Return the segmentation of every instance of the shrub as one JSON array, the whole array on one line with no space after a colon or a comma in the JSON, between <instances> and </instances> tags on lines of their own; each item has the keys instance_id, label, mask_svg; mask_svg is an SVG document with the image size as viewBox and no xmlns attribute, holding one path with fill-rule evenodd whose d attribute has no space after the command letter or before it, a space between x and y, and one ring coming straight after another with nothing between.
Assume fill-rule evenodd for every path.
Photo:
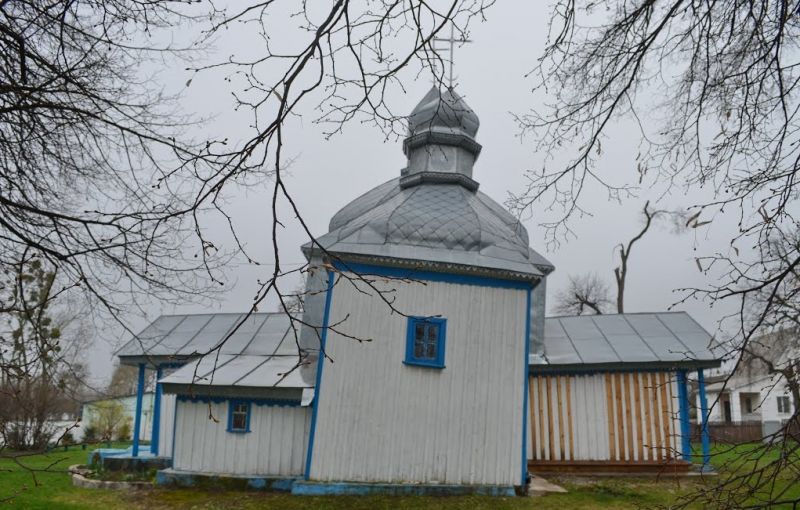
<instances>
[{"instance_id":1,"label":"shrub","mask_svg":"<svg viewBox=\"0 0 800 510\"><path fill-rule=\"evenodd\" d=\"M98 433L96 427L88 423L83 429L83 442L96 442Z\"/></svg>"},{"instance_id":2,"label":"shrub","mask_svg":"<svg viewBox=\"0 0 800 510\"><path fill-rule=\"evenodd\" d=\"M131 427L130 422L126 421L118 426L117 431L117 441L129 441L131 438Z\"/></svg>"}]
</instances>

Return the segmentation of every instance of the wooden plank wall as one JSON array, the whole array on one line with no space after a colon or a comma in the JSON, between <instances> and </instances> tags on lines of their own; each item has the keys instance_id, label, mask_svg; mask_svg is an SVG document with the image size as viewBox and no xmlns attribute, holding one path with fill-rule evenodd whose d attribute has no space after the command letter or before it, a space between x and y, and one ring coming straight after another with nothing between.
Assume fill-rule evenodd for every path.
<instances>
[{"instance_id":1,"label":"wooden plank wall","mask_svg":"<svg viewBox=\"0 0 800 510\"><path fill-rule=\"evenodd\" d=\"M670 372L620 372L588 375L556 375L548 376L532 374L529 381L531 430L529 456L532 460L561 461L663 461L675 458L680 447L676 377Z\"/></svg>"}]
</instances>

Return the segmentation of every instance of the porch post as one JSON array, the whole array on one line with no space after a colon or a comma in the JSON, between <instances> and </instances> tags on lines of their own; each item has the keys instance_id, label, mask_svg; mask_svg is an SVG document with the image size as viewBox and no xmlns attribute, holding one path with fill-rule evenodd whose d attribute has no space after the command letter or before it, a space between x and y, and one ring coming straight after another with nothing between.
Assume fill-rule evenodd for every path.
<instances>
[{"instance_id":1,"label":"porch post","mask_svg":"<svg viewBox=\"0 0 800 510\"><path fill-rule=\"evenodd\" d=\"M138 374L137 393L136 406L134 420L133 442L132 453L132 457L138 457L139 449L139 444L141 421L142 404L144 388L145 372L145 364L138 364L139 369Z\"/></svg>"},{"instance_id":2,"label":"porch post","mask_svg":"<svg viewBox=\"0 0 800 510\"><path fill-rule=\"evenodd\" d=\"M162 369L159 365L156 370L156 380L154 400L154 405L152 425L150 450L153 455L157 457L158 453L160 434L160 407L162 395L162 385L158 382L162 375Z\"/></svg>"},{"instance_id":3,"label":"porch post","mask_svg":"<svg viewBox=\"0 0 800 510\"><path fill-rule=\"evenodd\" d=\"M679 418L681 429L681 453L684 460L691 462L691 431L689 413L689 405L687 383L687 376L685 370L681 370L677 372L678 382L679 406Z\"/></svg>"},{"instance_id":4,"label":"porch post","mask_svg":"<svg viewBox=\"0 0 800 510\"><path fill-rule=\"evenodd\" d=\"M708 423L709 413L705 385L704 374L702 369L698 369L697 373L698 377L698 389L700 401L700 409L702 422L701 431L703 462L703 469L707 469L710 464L710 439L708 429Z\"/></svg>"}]
</instances>

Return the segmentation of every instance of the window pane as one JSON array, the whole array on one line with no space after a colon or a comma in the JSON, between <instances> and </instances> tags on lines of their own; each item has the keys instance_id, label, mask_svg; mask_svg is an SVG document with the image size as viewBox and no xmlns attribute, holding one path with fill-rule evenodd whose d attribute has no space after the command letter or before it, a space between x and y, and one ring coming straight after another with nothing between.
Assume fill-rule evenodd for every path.
<instances>
[{"instance_id":1,"label":"window pane","mask_svg":"<svg viewBox=\"0 0 800 510\"><path fill-rule=\"evenodd\" d=\"M422 323L416 323L415 326L415 340L418 341L422 341L425 337L425 325Z\"/></svg>"},{"instance_id":2,"label":"window pane","mask_svg":"<svg viewBox=\"0 0 800 510\"><path fill-rule=\"evenodd\" d=\"M234 409L234 413L247 413L247 404L243 403L237 403Z\"/></svg>"},{"instance_id":3,"label":"window pane","mask_svg":"<svg viewBox=\"0 0 800 510\"><path fill-rule=\"evenodd\" d=\"M427 337L429 342L435 342L438 340L439 326L436 324L429 324L428 327L428 333Z\"/></svg>"},{"instance_id":4,"label":"window pane","mask_svg":"<svg viewBox=\"0 0 800 510\"><path fill-rule=\"evenodd\" d=\"M436 357L436 344L434 343L429 343L428 345L427 343L427 348L426 357L430 359L435 359Z\"/></svg>"},{"instance_id":5,"label":"window pane","mask_svg":"<svg viewBox=\"0 0 800 510\"><path fill-rule=\"evenodd\" d=\"M423 356L424 350L424 344L421 342L415 342L414 351L414 357L416 358L420 358Z\"/></svg>"},{"instance_id":6,"label":"window pane","mask_svg":"<svg viewBox=\"0 0 800 510\"><path fill-rule=\"evenodd\" d=\"M232 427L235 430L246 430L246 414L238 413L233 414Z\"/></svg>"}]
</instances>

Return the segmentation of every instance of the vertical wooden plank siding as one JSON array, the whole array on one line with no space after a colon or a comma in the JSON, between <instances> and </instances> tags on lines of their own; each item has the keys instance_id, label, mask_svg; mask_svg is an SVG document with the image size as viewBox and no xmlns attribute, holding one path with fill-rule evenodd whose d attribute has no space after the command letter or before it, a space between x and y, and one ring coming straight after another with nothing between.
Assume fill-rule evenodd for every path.
<instances>
[{"instance_id":1,"label":"vertical wooden plank siding","mask_svg":"<svg viewBox=\"0 0 800 510\"><path fill-rule=\"evenodd\" d=\"M619 460L618 451L616 441L615 427L614 426L613 421L614 412L613 387L611 374L607 373L605 375L607 402L608 425L609 435L609 444L611 453L610 458L612 460Z\"/></svg>"},{"instance_id":2,"label":"vertical wooden plank siding","mask_svg":"<svg viewBox=\"0 0 800 510\"><path fill-rule=\"evenodd\" d=\"M562 388L562 377L557 375L555 380L556 386L556 398L558 414L557 421L558 419L559 437L559 456L561 460L565 460L565 442L563 422L562 403L561 386Z\"/></svg>"},{"instance_id":3,"label":"vertical wooden plank siding","mask_svg":"<svg viewBox=\"0 0 800 510\"><path fill-rule=\"evenodd\" d=\"M647 452L647 460L654 460L653 451L653 441L652 426L650 408L652 399L649 396L649 387L650 373L642 373L642 387L643 395L642 402L644 406L644 431L643 438L646 454Z\"/></svg>"},{"instance_id":4,"label":"vertical wooden plank siding","mask_svg":"<svg viewBox=\"0 0 800 510\"><path fill-rule=\"evenodd\" d=\"M674 382L669 372L627 372L615 373L564 375L531 375L529 380L531 396L530 405L531 427L530 436L534 442L529 452L532 460L562 461L601 460L637 462L675 459L673 446L679 442L679 429L674 422L676 408Z\"/></svg>"},{"instance_id":5,"label":"vertical wooden plank siding","mask_svg":"<svg viewBox=\"0 0 800 510\"><path fill-rule=\"evenodd\" d=\"M544 410L542 388L542 376L536 376L537 383L538 405L538 415L539 417L538 422L539 426L540 448L541 453L539 458L544 460L545 456L546 446L545 442L544 417Z\"/></svg>"},{"instance_id":6,"label":"vertical wooden plank siding","mask_svg":"<svg viewBox=\"0 0 800 510\"><path fill-rule=\"evenodd\" d=\"M573 377L566 377L566 394L567 416L569 444L569 460L575 460L574 443L575 445L574 436L573 417L572 408L571 389Z\"/></svg>"},{"instance_id":7,"label":"vertical wooden plank siding","mask_svg":"<svg viewBox=\"0 0 800 510\"><path fill-rule=\"evenodd\" d=\"M661 419L663 428L664 438L664 447L665 457L670 460L673 456L672 453L670 433L670 425L671 418L670 405L672 401L668 396L668 392L669 376L663 373L658 373L661 401L662 419Z\"/></svg>"},{"instance_id":8,"label":"vertical wooden plank siding","mask_svg":"<svg viewBox=\"0 0 800 510\"><path fill-rule=\"evenodd\" d=\"M634 460L633 451L634 453L634 429L632 419L632 414L631 379L633 374L630 373L626 374L622 374L622 378L624 385L623 400L625 404L625 414L627 433L627 454L628 460Z\"/></svg>"},{"instance_id":9,"label":"vertical wooden plank siding","mask_svg":"<svg viewBox=\"0 0 800 510\"><path fill-rule=\"evenodd\" d=\"M616 411L617 437L619 457L618 460L626 460L624 420L624 412L622 394L622 377L620 373L614 374L615 386L615 399Z\"/></svg>"}]
</instances>

